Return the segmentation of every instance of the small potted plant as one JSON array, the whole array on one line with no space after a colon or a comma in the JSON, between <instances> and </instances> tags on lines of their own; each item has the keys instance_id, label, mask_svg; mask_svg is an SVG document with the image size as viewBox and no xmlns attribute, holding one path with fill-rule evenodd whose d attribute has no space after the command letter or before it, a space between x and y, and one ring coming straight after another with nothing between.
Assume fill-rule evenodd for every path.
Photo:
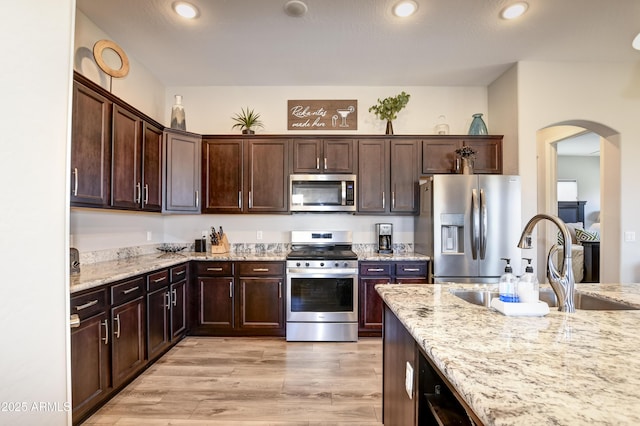
<instances>
[{"instance_id":1,"label":"small potted plant","mask_svg":"<svg viewBox=\"0 0 640 426\"><path fill-rule=\"evenodd\" d=\"M462 168L462 174L473 174L473 170L474 160L476 156L476 152L470 147L465 145L455 150L456 155L460 159Z\"/></svg>"},{"instance_id":2,"label":"small potted plant","mask_svg":"<svg viewBox=\"0 0 640 426\"><path fill-rule=\"evenodd\" d=\"M247 107L246 109L241 108L241 113L237 113L232 119L237 123L232 126L232 128L240 128L243 134L255 134L253 128L260 127L264 127L260 119L260 114L255 112Z\"/></svg>"},{"instance_id":3,"label":"small potted plant","mask_svg":"<svg viewBox=\"0 0 640 426\"><path fill-rule=\"evenodd\" d=\"M369 108L369 112L373 112L379 119L388 121L385 134L393 134L393 130L392 121L396 119L398 112L402 110L408 103L410 95L403 91L395 97L388 97L382 100L378 98L378 103Z\"/></svg>"}]
</instances>

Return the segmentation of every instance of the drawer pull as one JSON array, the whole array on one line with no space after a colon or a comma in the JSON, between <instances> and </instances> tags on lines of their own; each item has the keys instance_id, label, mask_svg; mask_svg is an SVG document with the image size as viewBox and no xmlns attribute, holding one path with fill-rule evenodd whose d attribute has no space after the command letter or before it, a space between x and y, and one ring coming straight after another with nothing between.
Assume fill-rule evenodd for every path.
<instances>
[{"instance_id":1,"label":"drawer pull","mask_svg":"<svg viewBox=\"0 0 640 426\"><path fill-rule=\"evenodd\" d=\"M420 270L420 268L403 268L403 271L406 272L419 272Z\"/></svg>"},{"instance_id":2,"label":"drawer pull","mask_svg":"<svg viewBox=\"0 0 640 426\"><path fill-rule=\"evenodd\" d=\"M213 268L209 267L208 269L207 267L207 271L211 271L218 272L222 271L224 269L221 267L217 267Z\"/></svg>"},{"instance_id":3,"label":"drawer pull","mask_svg":"<svg viewBox=\"0 0 640 426\"><path fill-rule=\"evenodd\" d=\"M167 277L165 276L161 278L159 278L154 280L154 283L158 283L163 281L166 280Z\"/></svg>"},{"instance_id":4,"label":"drawer pull","mask_svg":"<svg viewBox=\"0 0 640 426\"><path fill-rule=\"evenodd\" d=\"M92 306L96 305L98 302L98 300L97 299L88 302L82 305L76 306L76 310L78 311L83 310Z\"/></svg>"},{"instance_id":5,"label":"drawer pull","mask_svg":"<svg viewBox=\"0 0 640 426\"><path fill-rule=\"evenodd\" d=\"M368 268L367 271L370 272L383 272L384 270L384 268Z\"/></svg>"},{"instance_id":6,"label":"drawer pull","mask_svg":"<svg viewBox=\"0 0 640 426\"><path fill-rule=\"evenodd\" d=\"M139 289L139 286L135 286L137 287L128 288L130 289L125 290L122 292L124 295L129 294Z\"/></svg>"},{"instance_id":7,"label":"drawer pull","mask_svg":"<svg viewBox=\"0 0 640 426\"><path fill-rule=\"evenodd\" d=\"M253 271L256 272L269 272L269 268L253 268Z\"/></svg>"},{"instance_id":8,"label":"drawer pull","mask_svg":"<svg viewBox=\"0 0 640 426\"><path fill-rule=\"evenodd\" d=\"M186 270L184 270L174 273L177 275L181 275L185 274Z\"/></svg>"},{"instance_id":9,"label":"drawer pull","mask_svg":"<svg viewBox=\"0 0 640 426\"><path fill-rule=\"evenodd\" d=\"M81 323L80 318L78 314L71 314L70 317L70 328L76 328L80 327Z\"/></svg>"}]
</instances>

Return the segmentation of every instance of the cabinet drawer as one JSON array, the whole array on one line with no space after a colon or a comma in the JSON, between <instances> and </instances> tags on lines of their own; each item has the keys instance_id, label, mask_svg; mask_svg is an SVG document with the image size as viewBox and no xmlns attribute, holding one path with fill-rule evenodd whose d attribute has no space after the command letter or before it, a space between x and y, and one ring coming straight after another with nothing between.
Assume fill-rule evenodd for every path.
<instances>
[{"instance_id":1,"label":"cabinet drawer","mask_svg":"<svg viewBox=\"0 0 640 426\"><path fill-rule=\"evenodd\" d=\"M392 264L387 262L361 262L359 271L360 276L385 276L392 275Z\"/></svg>"},{"instance_id":2,"label":"cabinet drawer","mask_svg":"<svg viewBox=\"0 0 640 426\"><path fill-rule=\"evenodd\" d=\"M279 276L284 275L284 262L241 262L238 264L239 274L241 276Z\"/></svg>"},{"instance_id":3,"label":"cabinet drawer","mask_svg":"<svg viewBox=\"0 0 640 426\"><path fill-rule=\"evenodd\" d=\"M160 271L152 273L147 276L147 291L151 292L155 290L169 285L169 271L166 269Z\"/></svg>"},{"instance_id":4,"label":"cabinet drawer","mask_svg":"<svg viewBox=\"0 0 640 426\"><path fill-rule=\"evenodd\" d=\"M78 314L81 319L88 318L96 314L104 311L108 309L107 292L107 288L103 288L92 292L77 296L72 297L70 303L70 314Z\"/></svg>"},{"instance_id":5,"label":"cabinet drawer","mask_svg":"<svg viewBox=\"0 0 640 426\"><path fill-rule=\"evenodd\" d=\"M427 262L398 262L395 266L395 275L399 277L403 276L420 277L426 277L427 273Z\"/></svg>"},{"instance_id":6,"label":"cabinet drawer","mask_svg":"<svg viewBox=\"0 0 640 426\"><path fill-rule=\"evenodd\" d=\"M171 268L170 273L171 283L174 283L178 282L187 278L187 264L183 264Z\"/></svg>"},{"instance_id":7,"label":"cabinet drawer","mask_svg":"<svg viewBox=\"0 0 640 426\"><path fill-rule=\"evenodd\" d=\"M138 277L112 286L111 288L112 306L116 306L144 295L144 280L142 277Z\"/></svg>"},{"instance_id":8,"label":"cabinet drawer","mask_svg":"<svg viewBox=\"0 0 640 426\"><path fill-rule=\"evenodd\" d=\"M198 262L196 265L196 276L233 276L233 262Z\"/></svg>"}]
</instances>

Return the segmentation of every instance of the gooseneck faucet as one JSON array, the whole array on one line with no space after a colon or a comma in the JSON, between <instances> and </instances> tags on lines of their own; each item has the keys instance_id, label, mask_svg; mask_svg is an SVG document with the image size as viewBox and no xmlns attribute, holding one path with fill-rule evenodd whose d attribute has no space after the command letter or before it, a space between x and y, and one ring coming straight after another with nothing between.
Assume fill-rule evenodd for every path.
<instances>
[{"instance_id":1,"label":"gooseneck faucet","mask_svg":"<svg viewBox=\"0 0 640 426\"><path fill-rule=\"evenodd\" d=\"M555 216L546 214L538 214L529 220L524 229L518 244L519 248L532 249L532 232L536 224L540 221L544 219L548 220L555 224L561 233L563 242L562 247L555 243L551 248L547 258L547 276L551 286L557 297L559 306L558 311L571 313L575 312L574 298L575 288L575 283L572 269L571 246L571 237L568 229L564 222L559 218ZM564 250L564 260L560 272L554 264L553 258L557 252L562 249Z\"/></svg>"}]
</instances>

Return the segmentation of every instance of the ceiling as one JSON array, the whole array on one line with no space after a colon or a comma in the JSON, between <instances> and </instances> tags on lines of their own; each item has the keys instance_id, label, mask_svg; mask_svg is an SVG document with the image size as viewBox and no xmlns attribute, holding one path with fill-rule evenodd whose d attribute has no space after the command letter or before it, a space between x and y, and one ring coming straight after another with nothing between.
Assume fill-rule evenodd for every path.
<instances>
[{"instance_id":1,"label":"ceiling","mask_svg":"<svg viewBox=\"0 0 640 426\"><path fill-rule=\"evenodd\" d=\"M304 0L309 10L303 17L289 17L282 9L287 0L191 0L200 10L200 17L189 22L172 13L171 0L77 0L77 7L124 49L128 56L143 64L166 86L230 85L235 86L267 85L446 86L487 86L517 61L598 61L635 62L640 60L640 52L632 50L631 43L640 30L640 0L530 0L528 13L515 22L499 19L499 12L511 0L417 0L419 7L416 14L403 20L393 16L390 11L396 0Z\"/></svg>"},{"instance_id":2,"label":"ceiling","mask_svg":"<svg viewBox=\"0 0 640 426\"><path fill-rule=\"evenodd\" d=\"M587 132L562 140L557 143L557 156L591 156L600 157L600 137L598 134L590 132Z\"/></svg>"}]
</instances>

